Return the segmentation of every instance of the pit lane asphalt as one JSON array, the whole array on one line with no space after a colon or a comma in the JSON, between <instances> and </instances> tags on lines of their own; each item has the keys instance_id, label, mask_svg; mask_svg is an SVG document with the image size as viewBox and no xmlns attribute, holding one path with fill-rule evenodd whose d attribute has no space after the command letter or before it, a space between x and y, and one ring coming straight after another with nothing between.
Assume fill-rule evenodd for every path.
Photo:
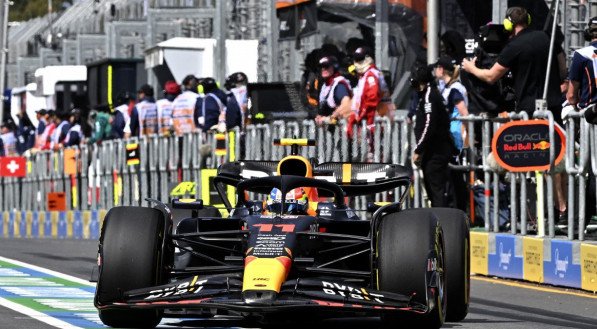
<instances>
[{"instance_id":1,"label":"pit lane asphalt","mask_svg":"<svg viewBox=\"0 0 597 329\"><path fill-rule=\"evenodd\" d=\"M469 316L461 323L446 323L443 328L472 328L495 329L518 328L597 328L597 295L571 290L512 281L498 280L482 277L474 277L471 281L471 302ZM0 256L17 260L87 280L90 276L96 258L97 242L85 240L15 239L0 238ZM0 329L48 329L53 327L6 308L0 306ZM334 320L316 327L337 328L375 328L379 322L373 319L350 319L350 321L342 320ZM210 324L205 321L189 321L184 323L176 322L167 328L186 328L190 325L203 327ZM237 326L235 322L219 322L215 324L220 328L224 325Z\"/></svg>"}]
</instances>

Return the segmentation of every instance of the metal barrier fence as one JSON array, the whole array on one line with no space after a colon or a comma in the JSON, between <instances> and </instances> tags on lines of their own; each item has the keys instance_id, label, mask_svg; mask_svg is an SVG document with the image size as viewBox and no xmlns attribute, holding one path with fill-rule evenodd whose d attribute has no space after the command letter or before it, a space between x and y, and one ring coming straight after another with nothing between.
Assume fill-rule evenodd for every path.
<instances>
[{"instance_id":1,"label":"metal barrier fence","mask_svg":"<svg viewBox=\"0 0 597 329\"><path fill-rule=\"evenodd\" d=\"M189 189L188 193L200 198L205 196L205 183L216 167L223 162L243 159L254 160L277 160L288 154L289 148L271 145L275 138L301 137L315 139L317 146L301 148L301 154L318 162L389 162L411 167L410 150L414 137L411 124L403 116L392 119L383 117L377 119L372 130L363 125L353 127L354 135L347 139L347 124L342 121L335 125L316 126L313 121L294 122L276 121L270 124L248 125L243 133L236 129L224 135L195 133L179 137L163 137L153 136L136 139L104 141L101 145L83 145L75 150L76 174L68 176L65 172L65 154L65 150L40 152L27 156L29 169L26 179L3 178L0 190L0 205L3 210L47 210L49 192L64 192L66 210L87 210L108 209L117 205L146 205L145 198L168 200L172 186L182 182L193 182L194 189ZM460 164L451 164L451 169L465 173L470 187L478 181L476 175L483 174L484 198L483 217L486 231L499 232L500 172L489 164L491 137L503 123L513 120L527 119L526 114L511 113L507 118L491 119L487 117L470 115L459 119L467 125L470 151ZM574 239L574 227L584 227L589 218L585 218L586 184L590 161L593 174L597 174L597 160L589 154L597 154L597 127L588 124L583 118L583 112L569 114L566 121L566 149L565 166L568 177L568 239ZM554 156L551 151L552 169L542 173L507 173L510 185L510 233L528 235L528 207L534 207L537 214L536 227L532 227L537 236L554 236L556 232L553 207L554 197L552 180ZM413 183L405 203L406 207L427 207L420 169L413 172ZM126 144L137 143L140 163L136 165L127 165ZM528 182L535 174L537 182L538 194L536 205L527 204ZM392 201L407 188L374 195L374 201ZM549 112L536 111L534 118L547 118L550 123L550 146L554 137L554 120ZM356 209L363 210L372 198L359 197L352 203ZM543 205L542 188L544 179L547 183L547 207ZM482 135L477 139L474 128L482 125ZM543 208L547 208L547 231L544 224ZM584 240L584 230L579 229L578 239Z\"/></svg>"}]
</instances>

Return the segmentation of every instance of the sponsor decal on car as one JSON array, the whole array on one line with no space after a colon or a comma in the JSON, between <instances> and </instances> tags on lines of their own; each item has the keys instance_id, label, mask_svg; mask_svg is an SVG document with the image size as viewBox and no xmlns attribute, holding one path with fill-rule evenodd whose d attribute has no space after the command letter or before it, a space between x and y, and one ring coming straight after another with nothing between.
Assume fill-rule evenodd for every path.
<instances>
[{"instance_id":1,"label":"sponsor decal on car","mask_svg":"<svg viewBox=\"0 0 597 329\"><path fill-rule=\"evenodd\" d=\"M175 296L187 294L194 294L198 293L203 289L203 285L208 281L206 280L198 280L198 276L194 276L191 281L186 281L181 283L177 283L176 285L160 289L152 290L148 293L151 294L144 299L147 300L165 297L171 296Z\"/></svg>"},{"instance_id":2,"label":"sponsor decal on car","mask_svg":"<svg viewBox=\"0 0 597 329\"><path fill-rule=\"evenodd\" d=\"M367 291L365 288L357 288L346 285L333 282L322 281L322 289L325 294L332 295L336 296L337 295L344 297L360 300L373 301L381 304L385 303L380 299L385 297L384 295Z\"/></svg>"}]
</instances>

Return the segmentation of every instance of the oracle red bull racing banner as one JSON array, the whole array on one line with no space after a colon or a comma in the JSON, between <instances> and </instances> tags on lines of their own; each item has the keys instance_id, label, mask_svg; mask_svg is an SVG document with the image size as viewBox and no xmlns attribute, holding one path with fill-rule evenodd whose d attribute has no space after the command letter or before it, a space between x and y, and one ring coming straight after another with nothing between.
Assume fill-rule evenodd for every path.
<instances>
[{"instance_id":1,"label":"oracle red bull racing banner","mask_svg":"<svg viewBox=\"0 0 597 329\"><path fill-rule=\"evenodd\" d=\"M492 139L492 151L498 164L507 170L513 172L544 171L548 170L550 166L550 149L554 147L555 153L555 164L557 164L563 159L565 152L565 136L563 131L558 125L554 125L554 140L550 143L549 134L549 124L547 120L521 120L507 123L500 127Z\"/></svg>"}]
</instances>

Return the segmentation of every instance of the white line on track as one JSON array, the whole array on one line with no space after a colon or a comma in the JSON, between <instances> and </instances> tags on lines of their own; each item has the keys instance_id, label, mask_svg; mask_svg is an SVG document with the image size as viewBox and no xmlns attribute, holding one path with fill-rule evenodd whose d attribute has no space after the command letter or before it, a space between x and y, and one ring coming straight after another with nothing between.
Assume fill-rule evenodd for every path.
<instances>
[{"instance_id":1,"label":"white line on track","mask_svg":"<svg viewBox=\"0 0 597 329\"><path fill-rule=\"evenodd\" d=\"M80 327L74 326L68 323L58 319L18 304L10 301L0 297L0 306L8 308L25 315L36 320L40 321L57 328L66 329L83 329Z\"/></svg>"},{"instance_id":2,"label":"white line on track","mask_svg":"<svg viewBox=\"0 0 597 329\"><path fill-rule=\"evenodd\" d=\"M95 286L95 284L85 280L72 276L51 270L30 264L7 258L0 256L0 261L11 263L15 265L27 268L59 278L70 281L80 284L90 286Z\"/></svg>"},{"instance_id":3,"label":"white line on track","mask_svg":"<svg viewBox=\"0 0 597 329\"><path fill-rule=\"evenodd\" d=\"M52 326L63 329L83 329L80 327L74 326L66 322L34 310L0 297L0 306L5 307ZM40 267L30 264L7 258L0 256L0 260L15 265L27 268L56 277L84 285L91 286L95 286L95 285L85 280L72 276Z\"/></svg>"}]
</instances>

